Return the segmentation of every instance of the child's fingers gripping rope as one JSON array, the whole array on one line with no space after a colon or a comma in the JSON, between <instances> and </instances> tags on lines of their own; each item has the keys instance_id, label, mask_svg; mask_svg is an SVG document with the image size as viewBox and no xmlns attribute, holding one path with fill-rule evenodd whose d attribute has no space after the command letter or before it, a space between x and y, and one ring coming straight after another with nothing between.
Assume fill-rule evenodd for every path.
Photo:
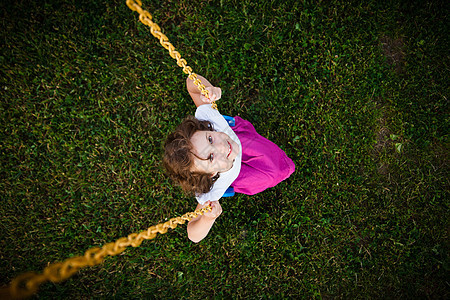
<instances>
[{"instance_id":1,"label":"child's fingers gripping rope","mask_svg":"<svg viewBox=\"0 0 450 300\"><path fill-rule=\"evenodd\" d=\"M222 208L219 202L217 201L207 201L204 205L204 207L211 206L211 211L207 212L205 212L204 216L215 219L216 218L221 215L222 211Z\"/></svg>"},{"instance_id":2,"label":"child's fingers gripping rope","mask_svg":"<svg viewBox=\"0 0 450 300\"><path fill-rule=\"evenodd\" d=\"M222 94L221 88L217 87L209 87L205 88L207 89L209 94L207 98L203 95L200 96L200 99L205 103L211 103L220 99Z\"/></svg>"}]
</instances>

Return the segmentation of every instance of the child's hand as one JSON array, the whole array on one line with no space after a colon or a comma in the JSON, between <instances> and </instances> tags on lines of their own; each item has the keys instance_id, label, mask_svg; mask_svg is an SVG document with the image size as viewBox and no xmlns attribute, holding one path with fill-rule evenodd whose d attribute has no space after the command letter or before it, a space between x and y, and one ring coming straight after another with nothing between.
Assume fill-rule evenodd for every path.
<instances>
[{"instance_id":1,"label":"child's hand","mask_svg":"<svg viewBox=\"0 0 450 300\"><path fill-rule=\"evenodd\" d=\"M212 207L211 211L206 212L205 211L204 216L212 219L216 219L222 212L222 208L219 202L217 201L207 201L204 205L203 207L207 207L205 206L211 205Z\"/></svg>"},{"instance_id":2,"label":"child's hand","mask_svg":"<svg viewBox=\"0 0 450 300\"><path fill-rule=\"evenodd\" d=\"M203 95L200 96L200 99L205 103L211 103L220 99L221 97L222 91L221 93L221 88L217 87L206 87L206 89L209 93L209 99L207 98Z\"/></svg>"}]
</instances>

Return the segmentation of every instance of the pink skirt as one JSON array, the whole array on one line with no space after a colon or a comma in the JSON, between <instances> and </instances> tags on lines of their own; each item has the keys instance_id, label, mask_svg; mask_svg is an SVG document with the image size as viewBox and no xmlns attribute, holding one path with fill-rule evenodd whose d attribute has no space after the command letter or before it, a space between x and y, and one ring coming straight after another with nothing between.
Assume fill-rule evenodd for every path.
<instances>
[{"instance_id":1,"label":"pink skirt","mask_svg":"<svg viewBox=\"0 0 450 300\"><path fill-rule=\"evenodd\" d=\"M240 140L242 147L242 163L240 173L231 186L234 188L235 192L249 195L253 195L276 185L290 176L295 171L295 165L291 159L275 144L257 133L253 125L248 121L236 116L235 119L235 126L232 128Z\"/></svg>"}]
</instances>

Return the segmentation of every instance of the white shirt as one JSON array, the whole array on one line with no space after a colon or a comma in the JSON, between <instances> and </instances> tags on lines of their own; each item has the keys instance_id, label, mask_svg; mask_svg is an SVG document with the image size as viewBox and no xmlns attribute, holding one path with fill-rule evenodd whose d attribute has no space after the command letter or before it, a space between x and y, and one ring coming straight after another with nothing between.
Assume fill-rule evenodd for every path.
<instances>
[{"instance_id":1,"label":"white shirt","mask_svg":"<svg viewBox=\"0 0 450 300\"><path fill-rule=\"evenodd\" d=\"M219 173L220 177L213 185L212 189L207 193L196 195L197 203L203 204L208 201L215 201L220 199L228 188L238 176L241 168L242 154L242 146L240 140L228 124L228 123L219 112L211 107L211 104L203 104L196 109L195 117L199 120L205 120L211 122L215 131L226 133L229 137L239 145L240 151L235 160L231 169L223 173Z\"/></svg>"}]
</instances>

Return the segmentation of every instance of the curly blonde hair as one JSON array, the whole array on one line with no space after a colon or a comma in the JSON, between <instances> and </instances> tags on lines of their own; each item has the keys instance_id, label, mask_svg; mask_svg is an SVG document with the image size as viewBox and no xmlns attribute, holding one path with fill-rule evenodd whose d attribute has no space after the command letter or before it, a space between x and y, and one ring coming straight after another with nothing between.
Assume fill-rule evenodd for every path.
<instances>
[{"instance_id":1,"label":"curly blonde hair","mask_svg":"<svg viewBox=\"0 0 450 300\"><path fill-rule=\"evenodd\" d=\"M164 151L163 164L172 180L179 184L186 193L202 194L210 191L215 181L219 178L219 174L212 176L214 174L208 173L193 172L192 170L194 163L194 157L196 157L192 152L193 146L191 142L191 138L196 131L214 131L212 123L208 121L202 121L190 116L189 116L177 127L175 131L168 136L164 145Z\"/></svg>"}]
</instances>

